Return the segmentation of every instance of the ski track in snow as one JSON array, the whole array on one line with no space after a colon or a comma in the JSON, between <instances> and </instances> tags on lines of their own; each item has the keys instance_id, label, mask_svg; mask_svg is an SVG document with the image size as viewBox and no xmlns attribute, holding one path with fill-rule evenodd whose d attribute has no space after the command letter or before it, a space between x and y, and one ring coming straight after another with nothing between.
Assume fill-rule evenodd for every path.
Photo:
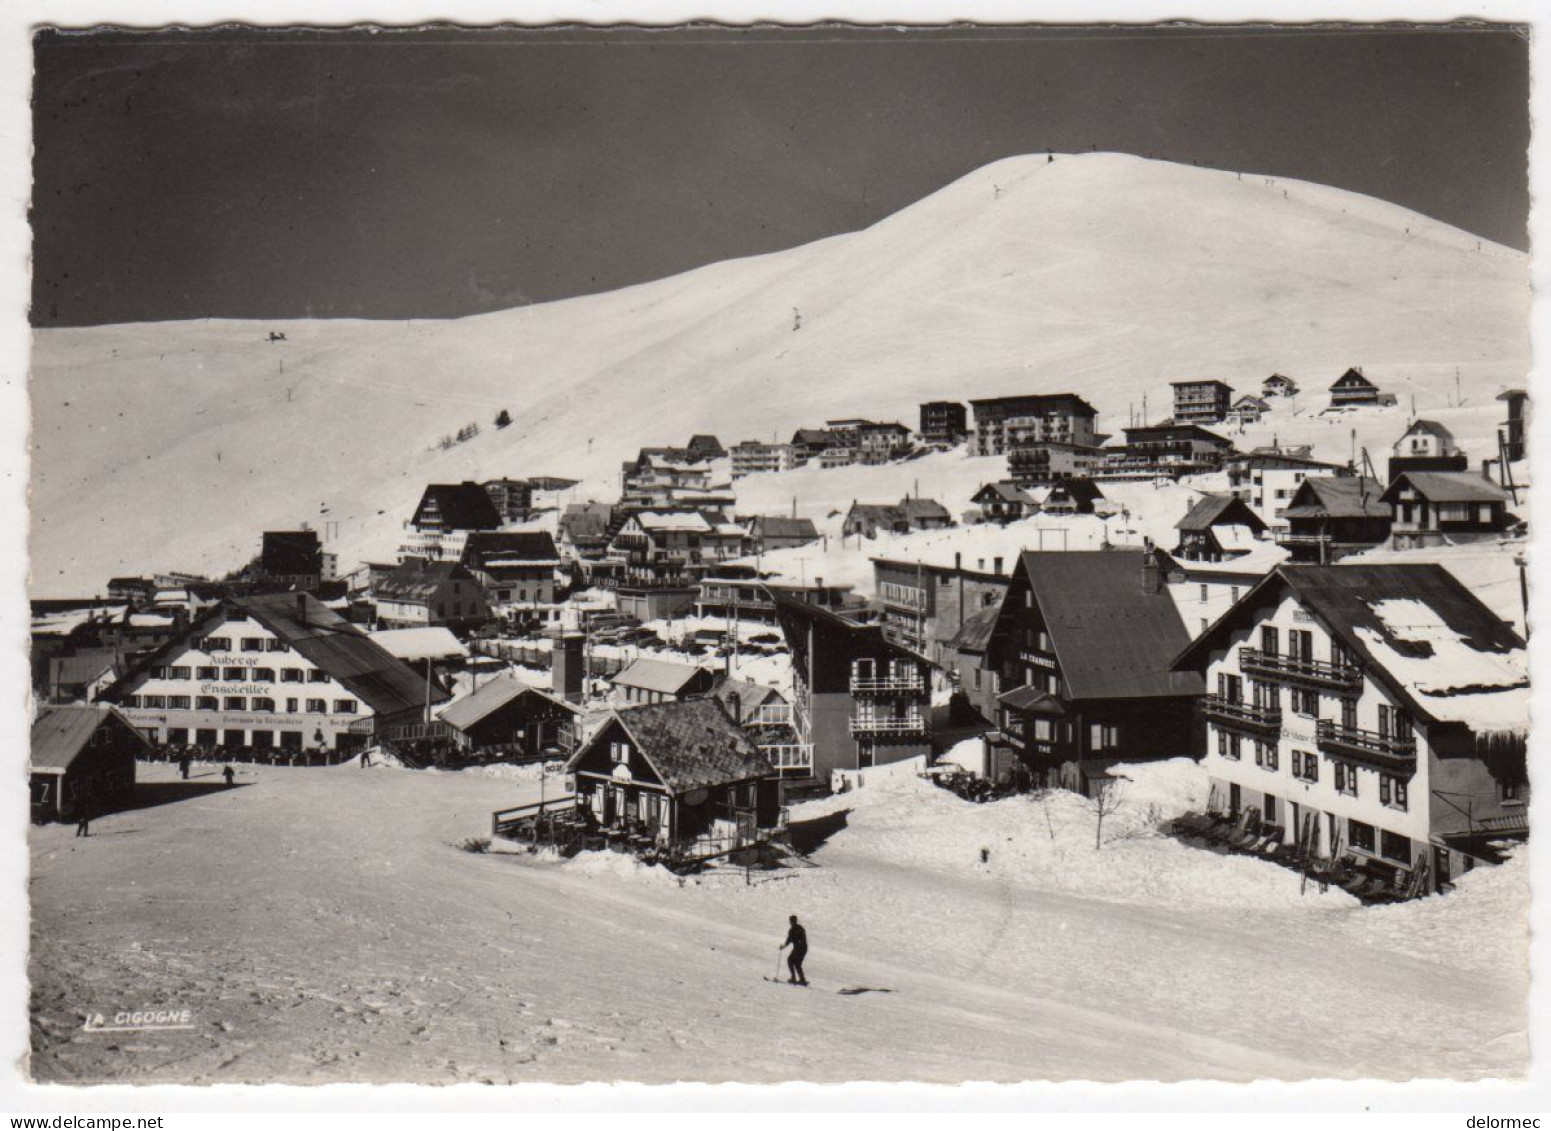
<instances>
[{"instance_id":1,"label":"ski track in snow","mask_svg":"<svg viewBox=\"0 0 1551 1131\"><path fill-rule=\"evenodd\" d=\"M1038 877L898 863L859 821L816 850L818 868L756 876L728 873L686 884L617 859L556 864L521 856L461 853L452 845L485 829L490 810L537 798L536 783L348 767L295 770L242 767L237 790L219 790L215 766L195 778L211 791L103 819L84 842L67 825L33 828L33 1074L42 1081L83 1082L751 1080L988 1080L1518 1076L1525 1070L1523 974L1395 952L1353 911L1146 905L1040 889ZM192 1008L196 1027L188 1033L82 1034L84 1009ZM813 938L807 994L769 983L789 912L801 914ZM141 777L168 794L182 789L170 767L149 766ZM1267 884L1298 881L1268 864ZM847 986L892 991L841 996Z\"/></svg>"}]
</instances>

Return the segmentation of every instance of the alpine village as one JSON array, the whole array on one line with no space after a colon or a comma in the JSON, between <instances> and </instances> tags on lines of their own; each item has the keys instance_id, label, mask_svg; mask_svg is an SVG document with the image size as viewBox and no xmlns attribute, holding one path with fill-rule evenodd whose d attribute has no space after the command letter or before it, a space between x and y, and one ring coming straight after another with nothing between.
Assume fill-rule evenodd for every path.
<instances>
[{"instance_id":1,"label":"alpine village","mask_svg":"<svg viewBox=\"0 0 1551 1131\"><path fill-rule=\"evenodd\" d=\"M540 800L508 805L506 777L491 778L488 825L468 828L470 850L546 854L618 853L681 875L810 868L796 808L814 800L906 780L977 802L1060 791L1090 807L1099 852L1105 818L1151 767L1180 766L1200 784L1193 805L1159 818L1152 832L1216 857L1247 856L1294 874L1302 890L1341 888L1365 903L1405 901L1447 891L1468 871L1497 863L1526 837L1528 688L1522 582L1527 530L1520 518L1528 395L1501 393L1494 445L1468 456L1441 422L1403 414L1378 380L1353 367L1312 391L1273 373L1243 392L1218 379L1173 381L1172 415L1101 434L1096 407L1069 391L920 404L918 426L861 418L829 420L770 441L697 435L630 455L609 498L581 498L577 481L549 476L426 484L391 559L342 563L318 529L254 530L252 560L218 579L181 573L107 578L98 596L33 603L31 801L35 821L96 819L131 806L148 762L227 769L339 765L448 772L503 765L546 783ZM743 489L809 470L826 477L896 467L899 491L802 517L797 506L751 510ZM1233 435L1267 419L1342 421L1376 411L1400 420L1389 451L1333 453L1284 442L1238 448ZM969 477L959 498L921 497L911 467L926 456L956 458ZM1508 580L1477 582L1468 569L1486 559Z\"/></svg>"}]
</instances>

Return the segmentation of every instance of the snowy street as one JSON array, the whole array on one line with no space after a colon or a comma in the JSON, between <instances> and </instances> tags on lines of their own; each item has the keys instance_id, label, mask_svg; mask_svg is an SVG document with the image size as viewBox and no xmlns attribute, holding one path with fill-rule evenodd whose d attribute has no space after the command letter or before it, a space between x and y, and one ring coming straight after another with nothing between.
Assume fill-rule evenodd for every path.
<instances>
[{"instance_id":1,"label":"snowy street","mask_svg":"<svg viewBox=\"0 0 1551 1131\"><path fill-rule=\"evenodd\" d=\"M977 807L917 781L842 795L794 810L818 867L745 876L735 871L685 882L614 855L557 863L454 847L488 831L489 811L537 799L539 784L487 774L240 767L237 789L220 788L218 767L201 766L188 784L162 765L140 767L145 807L98 821L85 841L64 824L32 828L34 1076L73 1082L746 1080L959 1080L1521 1076L1526 1069L1523 880L1519 862L1471 874L1455 894L1398 908L1363 909L1341 892L1300 896L1298 876L1261 861L1218 857L1146 834L1139 815L1117 817L1099 854L1077 798L1047 807L1023 797ZM194 1029L155 1033L81 1033L86 1010L190 1008ZM800 914L812 939L807 990L771 984L788 913Z\"/></svg>"}]
</instances>

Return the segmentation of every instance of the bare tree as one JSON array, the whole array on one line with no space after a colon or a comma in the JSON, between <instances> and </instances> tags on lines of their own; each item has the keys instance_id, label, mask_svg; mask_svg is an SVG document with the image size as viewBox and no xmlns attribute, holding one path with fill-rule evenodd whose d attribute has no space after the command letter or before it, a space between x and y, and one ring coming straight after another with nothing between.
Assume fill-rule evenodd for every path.
<instances>
[{"instance_id":1,"label":"bare tree","mask_svg":"<svg viewBox=\"0 0 1551 1131\"><path fill-rule=\"evenodd\" d=\"M1102 848L1102 828L1105 817L1118 811L1124 802L1124 792L1123 783L1115 779L1107 778L1094 786L1089 803L1096 817L1095 840L1095 850Z\"/></svg>"}]
</instances>

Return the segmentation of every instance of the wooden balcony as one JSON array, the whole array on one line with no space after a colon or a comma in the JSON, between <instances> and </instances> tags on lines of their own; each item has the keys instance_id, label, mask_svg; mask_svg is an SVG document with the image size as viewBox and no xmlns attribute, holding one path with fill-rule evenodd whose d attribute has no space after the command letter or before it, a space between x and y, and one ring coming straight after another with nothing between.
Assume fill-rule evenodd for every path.
<instances>
[{"instance_id":1,"label":"wooden balcony","mask_svg":"<svg viewBox=\"0 0 1551 1131\"><path fill-rule=\"evenodd\" d=\"M857 716L850 719L850 731L855 736L873 736L880 735L891 736L926 735L927 723L923 715L907 715L898 717L882 716Z\"/></svg>"},{"instance_id":2,"label":"wooden balcony","mask_svg":"<svg viewBox=\"0 0 1551 1131\"><path fill-rule=\"evenodd\" d=\"M870 678L852 677L850 688L852 695L873 696L891 694L924 693L926 689L924 678L918 674L914 676Z\"/></svg>"},{"instance_id":3,"label":"wooden balcony","mask_svg":"<svg viewBox=\"0 0 1551 1131\"><path fill-rule=\"evenodd\" d=\"M1415 769L1416 755L1416 744L1414 736L1384 735L1376 732L1345 726L1333 720L1321 720L1317 723L1316 744L1321 752L1339 757L1360 761L1380 769L1409 771Z\"/></svg>"},{"instance_id":4,"label":"wooden balcony","mask_svg":"<svg viewBox=\"0 0 1551 1131\"><path fill-rule=\"evenodd\" d=\"M1208 720L1222 727L1262 736L1275 734L1281 727L1281 709L1240 702L1209 693L1203 700L1203 713Z\"/></svg>"},{"instance_id":5,"label":"wooden balcony","mask_svg":"<svg viewBox=\"0 0 1551 1131\"><path fill-rule=\"evenodd\" d=\"M1252 649L1243 649L1240 653L1240 668L1245 674L1276 682L1306 685L1339 691L1359 692L1364 684L1361 669L1354 665L1299 658Z\"/></svg>"},{"instance_id":6,"label":"wooden balcony","mask_svg":"<svg viewBox=\"0 0 1551 1131\"><path fill-rule=\"evenodd\" d=\"M777 771L783 774L805 774L811 772L813 765L813 746L807 743L762 745L758 747L761 753Z\"/></svg>"}]
</instances>

